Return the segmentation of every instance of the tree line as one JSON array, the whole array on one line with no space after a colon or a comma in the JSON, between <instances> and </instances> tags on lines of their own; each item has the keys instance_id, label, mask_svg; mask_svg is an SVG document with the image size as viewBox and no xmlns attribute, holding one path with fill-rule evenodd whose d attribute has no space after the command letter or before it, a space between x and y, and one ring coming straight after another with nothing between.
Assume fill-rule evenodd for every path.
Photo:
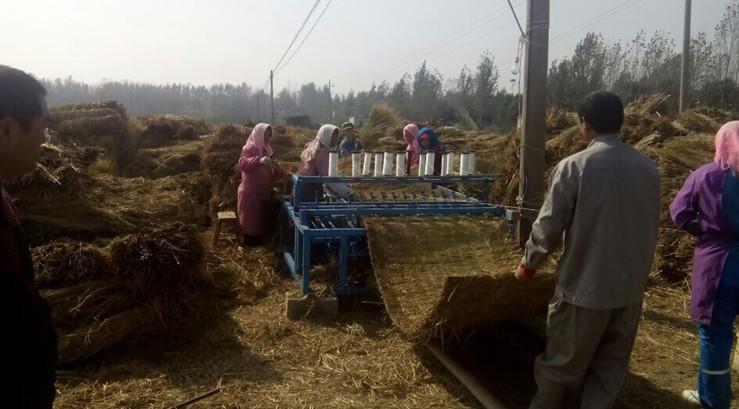
<instances>
[{"instance_id":1,"label":"tree line","mask_svg":"<svg viewBox=\"0 0 739 409\"><path fill-rule=\"evenodd\" d=\"M510 128L515 126L519 109L519 96L504 89L500 83L500 74L493 55L484 52L475 68L463 67L457 77L447 80L436 70L424 63L412 74L407 73L393 83L385 81L372 85L369 90L332 95L328 85L311 83L301 85L297 90L282 89L275 94L276 121L281 121L292 116L308 115L313 122L342 122L351 117L366 117L374 104L385 103L393 107L405 118L419 122L461 123L472 128ZM679 91L681 55L673 39L665 33L658 31L648 35L642 30L631 42L607 44L601 34L589 33L578 43L572 55L552 62L549 72L548 95L550 105L571 109L589 92L606 89L616 92L627 102L642 96L662 92L677 95ZM202 117L214 123L270 120L270 95L264 91L246 84L217 84L209 87L186 84L153 85L124 81L110 81L97 86L92 86L67 78L42 80L48 91L48 102L52 106L98 100L116 100L124 104L131 115L150 113L167 113ZM699 33L691 40L691 83L694 90L690 100L692 105L737 110L739 102L739 0L733 0L727 7L711 38L705 33Z\"/></svg>"}]
</instances>

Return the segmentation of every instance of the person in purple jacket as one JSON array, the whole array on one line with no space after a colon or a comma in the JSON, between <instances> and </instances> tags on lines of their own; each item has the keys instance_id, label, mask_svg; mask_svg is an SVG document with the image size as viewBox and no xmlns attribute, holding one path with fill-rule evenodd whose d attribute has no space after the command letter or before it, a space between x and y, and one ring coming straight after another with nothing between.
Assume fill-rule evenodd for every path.
<instances>
[{"instance_id":1,"label":"person in purple jacket","mask_svg":"<svg viewBox=\"0 0 739 409\"><path fill-rule=\"evenodd\" d=\"M690 174L670 206L671 217L677 226L698 238L694 253L690 310L691 318L697 323L700 341L700 365L698 377L698 390L685 390L682 398L708 408L719 409L729 409L731 402L730 355L733 342L733 324L739 309L739 120L722 125L715 138L715 157L713 162L702 166Z\"/></svg>"}]
</instances>

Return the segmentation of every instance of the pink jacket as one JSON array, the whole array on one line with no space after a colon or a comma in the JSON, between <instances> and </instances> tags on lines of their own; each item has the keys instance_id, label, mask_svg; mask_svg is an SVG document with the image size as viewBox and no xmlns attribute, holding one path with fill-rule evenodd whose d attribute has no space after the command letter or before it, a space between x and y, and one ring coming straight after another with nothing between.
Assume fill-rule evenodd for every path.
<instances>
[{"instance_id":1,"label":"pink jacket","mask_svg":"<svg viewBox=\"0 0 739 409\"><path fill-rule=\"evenodd\" d=\"M265 124L258 124L255 128L242 150L238 165L241 172L241 181L237 194L237 210L241 234L256 236L265 234L266 217L269 215L268 211L273 195L272 185L274 181L288 177L289 173L275 164L260 164L261 157L269 157L273 154L270 146L264 143L264 133L269 126Z\"/></svg>"}]
</instances>

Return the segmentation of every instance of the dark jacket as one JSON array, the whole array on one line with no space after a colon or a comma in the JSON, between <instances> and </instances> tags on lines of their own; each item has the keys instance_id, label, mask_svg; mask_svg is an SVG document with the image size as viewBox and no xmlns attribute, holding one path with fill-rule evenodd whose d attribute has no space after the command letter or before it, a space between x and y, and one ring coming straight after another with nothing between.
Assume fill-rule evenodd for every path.
<instances>
[{"instance_id":1,"label":"dark jacket","mask_svg":"<svg viewBox=\"0 0 739 409\"><path fill-rule=\"evenodd\" d=\"M6 342L1 366L7 377L0 385L3 407L28 409L51 408L55 397L55 372L57 361L57 339L52 323L48 305L41 297L36 287L31 255L14 208L6 191L0 187L0 263L0 298L3 302L0 306Z\"/></svg>"}]
</instances>

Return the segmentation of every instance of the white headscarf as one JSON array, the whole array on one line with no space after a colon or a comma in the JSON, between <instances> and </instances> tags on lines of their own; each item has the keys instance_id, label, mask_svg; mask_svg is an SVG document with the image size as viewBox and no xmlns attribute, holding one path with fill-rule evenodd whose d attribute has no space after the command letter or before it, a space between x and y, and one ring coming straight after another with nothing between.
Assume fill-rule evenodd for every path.
<instances>
[{"instance_id":1,"label":"white headscarf","mask_svg":"<svg viewBox=\"0 0 739 409\"><path fill-rule=\"evenodd\" d=\"M321 146L328 148L330 148L333 133L339 130L339 128L333 125L327 124L320 127L315 138L307 145L301 155L301 159L306 162L313 159Z\"/></svg>"}]
</instances>

